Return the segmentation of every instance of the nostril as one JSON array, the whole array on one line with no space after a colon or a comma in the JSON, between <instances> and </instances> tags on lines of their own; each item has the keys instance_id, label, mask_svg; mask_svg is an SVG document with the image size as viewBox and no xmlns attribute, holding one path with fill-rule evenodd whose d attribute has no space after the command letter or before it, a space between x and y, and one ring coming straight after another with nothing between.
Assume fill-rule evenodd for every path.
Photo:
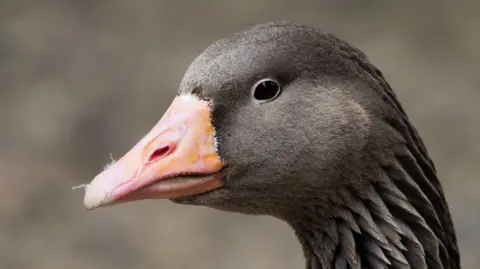
<instances>
[{"instance_id":1,"label":"nostril","mask_svg":"<svg viewBox=\"0 0 480 269\"><path fill-rule=\"evenodd\" d=\"M150 155L149 160L150 161L154 161L154 160L168 156L169 154L173 152L174 147L171 145L167 145L157 149Z\"/></svg>"}]
</instances>

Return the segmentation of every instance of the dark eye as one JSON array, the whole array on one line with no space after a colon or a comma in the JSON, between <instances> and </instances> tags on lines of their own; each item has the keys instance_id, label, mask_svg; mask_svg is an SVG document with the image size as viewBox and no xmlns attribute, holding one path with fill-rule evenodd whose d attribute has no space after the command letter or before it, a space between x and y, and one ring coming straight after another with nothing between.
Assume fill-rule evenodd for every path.
<instances>
[{"instance_id":1,"label":"dark eye","mask_svg":"<svg viewBox=\"0 0 480 269\"><path fill-rule=\"evenodd\" d=\"M255 84L253 88L253 97L258 101L264 102L269 101L274 99L280 94L281 90L280 84L276 81L272 79L262 79Z\"/></svg>"}]
</instances>

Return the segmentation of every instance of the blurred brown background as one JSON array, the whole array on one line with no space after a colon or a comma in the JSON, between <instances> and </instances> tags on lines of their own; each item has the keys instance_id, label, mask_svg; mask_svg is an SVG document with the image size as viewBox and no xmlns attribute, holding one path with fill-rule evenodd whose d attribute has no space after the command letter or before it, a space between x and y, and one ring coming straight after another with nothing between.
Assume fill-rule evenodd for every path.
<instances>
[{"instance_id":1,"label":"blurred brown background","mask_svg":"<svg viewBox=\"0 0 480 269\"><path fill-rule=\"evenodd\" d=\"M480 138L480 2L475 0L453 1L320 0L300 1L248 0L238 1L82 0L44 1L0 0L0 269L105 268L227 268L303 268L303 258L293 233L284 223L268 217L254 217L177 205L167 201L146 201L86 213L82 207L83 192L69 190L73 185L88 182L109 162L109 153L118 158L153 126L169 104L190 61L214 40L257 23L285 19L311 24L335 33L365 51L384 72L420 131L438 168L457 228L464 269L480 269L480 183L479 178Z\"/></svg>"}]
</instances>

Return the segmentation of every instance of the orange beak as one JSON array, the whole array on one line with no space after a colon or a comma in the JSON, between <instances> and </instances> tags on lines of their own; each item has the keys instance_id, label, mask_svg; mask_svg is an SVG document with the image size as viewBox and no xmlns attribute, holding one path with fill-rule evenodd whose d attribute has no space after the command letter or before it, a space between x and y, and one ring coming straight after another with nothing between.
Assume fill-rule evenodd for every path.
<instances>
[{"instance_id":1,"label":"orange beak","mask_svg":"<svg viewBox=\"0 0 480 269\"><path fill-rule=\"evenodd\" d=\"M84 203L85 208L89 209L143 199L169 199L203 193L221 187L220 171L224 165L217 153L214 134L214 128L211 122L211 116L208 102L199 99L190 95L183 95L175 98L173 102L165 114L147 135L143 138L123 157L109 166L92 180L86 188Z\"/></svg>"}]
</instances>

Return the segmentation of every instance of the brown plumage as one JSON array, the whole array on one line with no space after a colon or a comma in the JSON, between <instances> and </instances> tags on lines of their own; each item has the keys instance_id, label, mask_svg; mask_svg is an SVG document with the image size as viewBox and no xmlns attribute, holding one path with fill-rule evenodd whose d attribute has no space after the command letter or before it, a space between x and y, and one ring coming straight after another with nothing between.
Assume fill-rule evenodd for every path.
<instances>
[{"instance_id":1,"label":"brown plumage","mask_svg":"<svg viewBox=\"0 0 480 269\"><path fill-rule=\"evenodd\" d=\"M284 220L294 229L303 247L308 268L362 269L460 269L459 256L454 229L447 204L433 164L421 139L383 75L362 52L330 34L311 27L292 22L274 22L256 26L215 42L193 61L180 85L179 96L159 124L128 154L97 177L86 190L85 205L89 208L147 198L169 198L178 203L203 205L224 210L252 214L268 214ZM210 120L198 117L207 113Z\"/></svg>"}]
</instances>

